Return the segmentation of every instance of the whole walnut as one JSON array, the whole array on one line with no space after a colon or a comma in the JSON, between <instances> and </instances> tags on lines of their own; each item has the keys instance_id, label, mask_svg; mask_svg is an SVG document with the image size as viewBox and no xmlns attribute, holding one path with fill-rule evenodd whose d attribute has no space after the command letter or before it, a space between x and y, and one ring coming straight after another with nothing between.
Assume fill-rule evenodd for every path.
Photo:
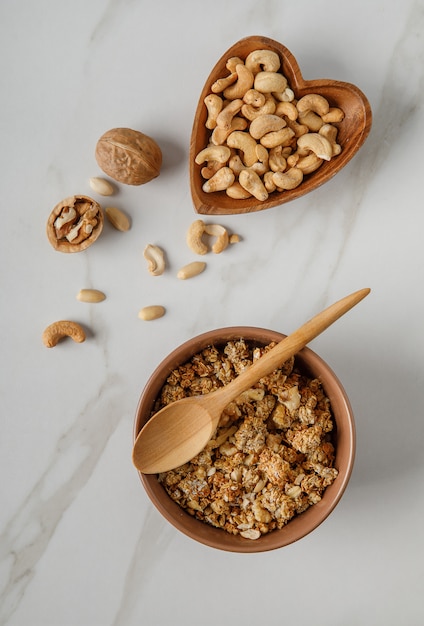
<instances>
[{"instance_id":1,"label":"whole walnut","mask_svg":"<svg viewBox=\"0 0 424 626\"><path fill-rule=\"evenodd\" d=\"M150 137L138 131L126 128L115 128L104 133L97 142L95 154L98 165L110 177L119 182L130 185L141 185L159 176L162 160L162 152L157 143Z\"/></svg>"}]
</instances>

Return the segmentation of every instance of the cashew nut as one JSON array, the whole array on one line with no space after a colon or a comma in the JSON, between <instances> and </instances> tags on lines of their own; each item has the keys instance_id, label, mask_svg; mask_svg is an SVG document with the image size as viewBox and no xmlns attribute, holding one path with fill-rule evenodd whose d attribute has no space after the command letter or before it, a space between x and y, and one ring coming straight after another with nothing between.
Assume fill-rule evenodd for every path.
<instances>
[{"instance_id":1,"label":"cashew nut","mask_svg":"<svg viewBox=\"0 0 424 626\"><path fill-rule=\"evenodd\" d=\"M166 263L165 262L165 257L164 252L159 246L155 245L148 244L145 248L143 254L144 258L148 261L148 270L151 275L156 276L162 275L164 272Z\"/></svg>"},{"instance_id":2,"label":"cashew nut","mask_svg":"<svg viewBox=\"0 0 424 626\"><path fill-rule=\"evenodd\" d=\"M303 114L299 114L298 120L300 124L305 125L308 129L308 131L317 132L324 123L322 118L319 115L312 111L308 111L307 113Z\"/></svg>"},{"instance_id":3,"label":"cashew nut","mask_svg":"<svg viewBox=\"0 0 424 626\"><path fill-rule=\"evenodd\" d=\"M280 60L279 56L276 52L266 49L259 50L255 50L248 54L245 63L248 68L255 74L263 70L271 72L277 72L280 67Z\"/></svg>"},{"instance_id":4,"label":"cashew nut","mask_svg":"<svg viewBox=\"0 0 424 626\"><path fill-rule=\"evenodd\" d=\"M282 92L286 89L287 85L287 79L282 74L275 72L265 71L261 71L256 74L254 82L254 89L263 93Z\"/></svg>"},{"instance_id":5,"label":"cashew nut","mask_svg":"<svg viewBox=\"0 0 424 626\"><path fill-rule=\"evenodd\" d=\"M232 120L231 125L229 129L222 128L218 126L215 127L212 133L211 138L211 143L215 145L220 145L224 144L227 138L230 133L236 130L245 130L248 124L247 120L241 117L235 116Z\"/></svg>"},{"instance_id":6,"label":"cashew nut","mask_svg":"<svg viewBox=\"0 0 424 626\"><path fill-rule=\"evenodd\" d=\"M334 107L330 107L329 112L321 116L324 123L337 123L341 122L344 118L344 113L340 108Z\"/></svg>"},{"instance_id":7,"label":"cashew nut","mask_svg":"<svg viewBox=\"0 0 424 626\"><path fill-rule=\"evenodd\" d=\"M207 180L211 178L218 170L224 166L224 163L221 163L217 161L209 161L207 166L203 167L201 170L202 177Z\"/></svg>"},{"instance_id":8,"label":"cashew nut","mask_svg":"<svg viewBox=\"0 0 424 626\"><path fill-rule=\"evenodd\" d=\"M216 240L212 246L212 251L217 254L225 250L229 243L229 238L228 231L222 226L218 224L206 224L201 219L193 221L189 229L187 235L187 244L192 251L197 254L204 255L210 250L202 239L203 235L208 235L216 238Z\"/></svg>"},{"instance_id":9,"label":"cashew nut","mask_svg":"<svg viewBox=\"0 0 424 626\"><path fill-rule=\"evenodd\" d=\"M324 135L317 133L309 133L304 135L303 135L297 139L298 148L312 151L318 158L329 161L331 159L333 151L332 146L330 142Z\"/></svg>"},{"instance_id":10,"label":"cashew nut","mask_svg":"<svg viewBox=\"0 0 424 626\"><path fill-rule=\"evenodd\" d=\"M212 250L215 254L219 254L228 247L229 241L229 236L227 230L223 226L216 224L212 224L208 225L205 225L205 233L213 237L216 237L216 241L212 246Z\"/></svg>"},{"instance_id":11,"label":"cashew nut","mask_svg":"<svg viewBox=\"0 0 424 626\"><path fill-rule=\"evenodd\" d=\"M239 57L235 56L236 57L231 57L227 60L226 65L226 67L231 74L235 72L236 72L236 68L238 64L244 64L243 60Z\"/></svg>"},{"instance_id":12,"label":"cashew nut","mask_svg":"<svg viewBox=\"0 0 424 626\"><path fill-rule=\"evenodd\" d=\"M307 94L298 100L297 107L299 114L303 116L311 111L316 113L317 115L322 116L329 112L329 104L327 100L322 96L318 94Z\"/></svg>"},{"instance_id":13,"label":"cashew nut","mask_svg":"<svg viewBox=\"0 0 424 626\"><path fill-rule=\"evenodd\" d=\"M309 174L317 170L321 165L323 160L314 153L309 154L309 155L299 159L296 164L296 168L301 170L304 175Z\"/></svg>"},{"instance_id":14,"label":"cashew nut","mask_svg":"<svg viewBox=\"0 0 424 626\"><path fill-rule=\"evenodd\" d=\"M319 134L325 137L331 143L332 147L332 155L334 156L340 154L342 149L340 145L336 142L338 132L338 128L329 123L325 123L319 130Z\"/></svg>"},{"instance_id":15,"label":"cashew nut","mask_svg":"<svg viewBox=\"0 0 424 626\"><path fill-rule=\"evenodd\" d=\"M192 251L197 254L202 255L206 254L208 251L208 247L202 240L205 224L202 220L198 219L193 222L190 226L186 238L187 244Z\"/></svg>"},{"instance_id":16,"label":"cashew nut","mask_svg":"<svg viewBox=\"0 0 424 626\"><path fill-rule=\"evenodd\" d=\"M236 176L238 176L242 170L246 168L239 154L235 154L235 155L231 157L228 164Z\"/></svg>"},{"instance_id":17,"label":"cashew nut","mask_svg":"<svg viewBox=\"0 0 424 626\"><path fill-rule=\"evenodd\" d=\"M282 92L273 92L273 96L274 96L276 100L283 102L291 102L295 99L295 95L292 89L287 86Z\"/></svg>"},{"instance_id":18,"label":"cashew nut","mask_svg":"<svg viewBox=\"0 0 424 626\"><path fill-rule=\"evenodd\" d=\"M244 94L252 87L254 80L254 76L250 69L243 64L236 65L237 81L233 84L228 87L224 90L223 94L225 98L231 100L243 98Z\"/></svg>"},{"instance_id":19,"label":"cashew nut","mask_svg":"<svg viewBox=\"0 0 424 626\"><path fill-rule=\"evenodd\" d=\"M264 146L269 149L279 146L287 146L291 141L294 135L294 131L289 127L285 127L278 131L272 131L266 134L260 139L260 143Z\"/></svg>"},{"instance_id":20,"label":"cashew nut","mask_svg":"<svg viewBox=\"0 0 424 626\"><path fill-rule=\"evenodd\" d=\"M221 111L223 107L223 101L221 97L216 94L210 94L205 97L204 102L206 106L208 113L208 117L205 124L206 128L210 129L214 129L217 124L216 120L218 115Z\"/></svg>"},{"instance_id":21,"label":"cashew nut","mask_svg":"<svg viewBox=\"0 0 424 626\"><path fill-rule=\"evenodd\" d=\"M300 136L309 132L309 128L305 124L301 124L296 121L293 121L288 118L287 119L287 124L294 132L295 137L300 137Z\"/></svg>"},{"instance_id":22,"label":"cashew nut","mask_svg":"<svg viewBox=\"0 0 424 626\"><path fill-rule=\"evenodd\" d=\"M243 102L241 99L234 99L227 104L222 110L217 117L217 126L226 129L230 129L233 118L241 109Z\"/></svg>"},{"instance_id":23,"label":"cashew nut","mask_svg":"<svg viewBox=\"0 0 424 626\"><path fill-rule=\"evenodd\" d=\"M269 115L261 115L257 117L251 122L250 126L249 131L251 135L254 139L259 139L269 132L278 131L286 126L286 122L281 116L275 115L267 114Z\"/></svg>"},{"instance_id":24,"label":"cashew nut","mask_svg":"<svg viewBox=\"0 0 424 626\"><path fill-rule=\"evenodd\" d=\"M290 190L295 188L300 185L303 179L303 172L299 169L295 167L290 169L285 172L276 172L272 175L272 179L277 188L284 190Z\"/></svg>"},{"instance_id":25,"label":"cashew nut","mask_svg":"<svg viewBox=\"0 0 424 626\"><path fill-rule=\"evenodd\" d=\"M228 146L221 146L209 145L200 152L199 152L195 158L195 163L199 165L205 162L216 161L214 162L225 163L230 158L231 152Z\"/></svg>"},{"instance_id":26,"label":"cashew nut","mask_svg":"<svg viewBox=\"0 0 424 626\"><path fill-rule=\"evenodd\" d=\"M252 194L248 191L242 187L238 181L235 181L231 186L226 189L226 194L230 197L234 199L246 199L252 196Z\"/></svg>"},{"instance_id":27,"label":"cashew nut","mask_svg":"<svg viewBox=\"0 0 424 626\"><path fill-rule=\"evenodd\" d=\"M266 99L264 94L254 89L250 89L243 95L243 100L245 104L251 105L256 108L262 107L265 103Z\"/></svg>"},{"instance_id":28,"label":"cashew nut","mask_svg":"<svg viewBox=\"0 0 424 626\"><path fill-rule=\"evenodd\" d=\"M265 94L265 101L263 105L259 107L257 107L252 104L244 104L242 107L241 112L247 119L251 121L260 115L267 114L274 114L276 107L276 102L271 94Z\"/></svg>"},{"instance_id":29,"label":"cashew nut","mask_svg":"<svg viewBox=\"0 0 424 626\"><path fill-rule=\"evenodd\" d=\"M206 263L198 261L194 261L184 266L179 270L177 274L177 278L184 280L188 279L200 274L204 271L206 267Z\"/></svg>"},{"instance_id":30,"label":"cashew nut","mask_svg":"<svg viewBox=\"0 0 424 626\"><path fill-rule=\"evenodd\" d=\"M286 159L283 155L283 150L282 146L277 146L270 149L269 154L269 159L268 161L270 169L274 172L279 171L284 171L287 163Z\"/></svg>"},{"instance_id":31,"label":"cashew nut","mask_svg":"<svg viewBox=\"0 0 424 626\"><path fill-rule=\"evenodd\" d=\"M203 184L202 188L205 193L209 193L219 191L223 191L229 187L234 182L235 178L234 172L228 167L222 167L210 178Z\"/></svg>"},{"instance_id":32,"label":"cashew nut","mask_svg":"<svg viewBox=\"0 0 424 626\"><path fill-rule=\"evenodd\" d=\"M257 161L256 148L256 142L254 138L247 132L241 131L234 131L228 136L227 141L227 146L230 148L237 148L242 152L244 164L248 167L252 165Z\"/></svg>"},{"instance_id":33,"label":"cashew nut","mask_svg":"<svg viewBox=\"0 0 424 626\"><path fill-rule=\"evenodd\" d=\"M45 346L49 348L56 346L60 340L66 337L71 337L75 342L80 343L84 342L86 337L84 330L78 323L72 321L62 320L53 323L45 329L42 335L42 339Z\"/></svg>"},{"instance_id":34,"label":"cashew nut","mask_svg":"<svg viewBox=\"0 0 424 626\"><path fill-rule=\"evenodd\" d=\"M279 116L285 116L290 120L295 122L298 117L298 111L295 105L291 102L282 101L278 103L276 107L275 114Z\"/></svg>"},{"instance_id":35,"label":"cashew nut","mask_svg":"<svg viewBox=\"0 0 424 626\"><path fill-rule=\"evenodd\" d=\"M211 91L214 93L219 93L223 92L225 88L226 88L232 84L237 80L237 74L234 70L227 77L221 78L214 82L212 86L211 87Z\"/></svg>"},{"instance_id":36,"label":"cashew nut","mask_svg":"<svg viewBox=\"0 0 424 626\"><path fill-rule=\"evenodd\" d=\"M270 193L274 192L277 188L277 187L273 180L273 176L274 172L272 171L268 171L270 172L265 173L264 178L263 176L264 185L269 194Z\"/></svg>"},{"instance_id":37,"label":"cashew nut","mask_svg":"<svg viewBox=\"0 0 424 626\"><path fill-rule=\"evenodd\" d=\"M253 171L248 169L246 169L240 172L239 178L239 182L242 187L257 199L260 201L265 201L268 197L268 192L265 187L259 175Z\"/></svg>"}]
</instances>

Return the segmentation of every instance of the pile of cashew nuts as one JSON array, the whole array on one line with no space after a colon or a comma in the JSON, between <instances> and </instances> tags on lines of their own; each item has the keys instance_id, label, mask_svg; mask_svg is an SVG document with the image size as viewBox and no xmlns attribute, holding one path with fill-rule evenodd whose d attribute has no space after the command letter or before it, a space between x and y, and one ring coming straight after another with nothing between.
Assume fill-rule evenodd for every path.
<instances>
[{"instance_id":1,"label":"pile of cashew nuts","mask_svg":"<svg viewBox=\"0 0 424 626\"><path fill-rule=\"evenodd\" d=\"M337 142L338 129L334 124L343 121L344 113L340 108L332 107L324 97L318 94L308 94L297 100L284 75L280 71L280 58L276 52L269 50L257 50L250 53L244 61L238 57L229 58L225 66L230 74L212 83L211 92L203 99L207 110L206 128L211 131L208 145L195 156L195 164L202 166L201 175L205 181L202 188L205 193L224 191L230 198L243 199L253 196L260 201L265 201L272 192L293 189L301 184L304 176L317 170L324 162L341 153L341 147Z\"/></svg>"}]
</instances>

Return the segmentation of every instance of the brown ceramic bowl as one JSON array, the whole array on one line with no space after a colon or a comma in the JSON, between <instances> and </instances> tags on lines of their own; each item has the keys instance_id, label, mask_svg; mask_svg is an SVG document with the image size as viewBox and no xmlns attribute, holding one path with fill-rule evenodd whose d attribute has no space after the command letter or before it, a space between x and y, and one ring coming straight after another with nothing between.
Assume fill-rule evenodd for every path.
<instances>
[{"instance_id":1,"label":"brown ceramic bowl","mask_svg":"<svg viewBox=\"0 0 424 626\"><path fill-rule=\"evenodd\" d=\"M305 80L294 56L286 47L274 40L260 36L252 36L240 40L224 53L212 70L201 93L195 114L191 137L189 163L191 194L195 210L199 213L212 215L223 214L240 214L272 208L300 197L312 191L332 178L352 159L364 142L370 131L372 120L371 107L366 97L359 88L350 83L327 79ZM204 126L208 115L203 99L211 92L211 86L216 80L229 74L225 64L230 57L238 57L244 60L250 52L259 49L272 50L280 56L280 70L288 80L288 84L294 92L296 100L309 93L316 93L326 97L331 107L341 108L345 114L344 120L334 125L338 127L337 143L343 148L341 154L322 164L318 170L305 176L303 182L294 189L270 193L268 199L261 202L252 197L241 200L233 200L224 192L205 193L202 188L205 181L201 175L202 166L195 163L195 157L208 144L211 131Z\"/></svg>"},{"instance_id":2,"label":"brown ceramic bowl","mask_svg":"<svg viewBox=\"0 0 424 626\"><path fill-rule=\"evenodd\" d=\"M355 432L354 419L348 398L339 380L327 364L309 348L303 348L296 357L297 362L301 369L313 377L320 378L326 394L330 400L335 422L334 444L336 450L335 465L339 473L333 484L326 488L321 501L293 519L283 529L273 531L254 540L232 535L223 530L211 526L192 517L169 497L155 475L139 474L148 496L159 511L174 527L189 537L201 543L221 550L244 553L263 552L283 547L300 539L314 530L330 515L344 493L352 472L355 453ZM171 371L176 367L190 360L192 356L210 345L222 345L231 340L242 338L261 347L273 341L280 341L285 336L275 331L259 328L242 326L212 330L189 340L178 347L166 357L154 371L143 390L136 412L133 435L135 440L139 432L150 416L154 402Z\"/></svg>"}]
</instances>

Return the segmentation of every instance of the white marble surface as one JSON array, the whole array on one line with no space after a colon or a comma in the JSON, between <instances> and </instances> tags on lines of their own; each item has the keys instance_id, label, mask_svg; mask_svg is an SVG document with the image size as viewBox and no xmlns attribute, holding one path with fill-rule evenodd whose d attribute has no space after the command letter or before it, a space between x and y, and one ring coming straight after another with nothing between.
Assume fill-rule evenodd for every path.
<instances>
[{"instance_id":1,"label":"white marble surface","mask_svg":"<svg viewBox=\"0 0 424 626\"><path fill-rule=\"evenodd\" d=\"M246 0L185 1L95 0L4 0L0 4L1 124L1 253L0 623L10 626L145 626L281 624L416 626L423 623L423 431L424 267L422 182L424 29L423 0L378 0L289 2ZM164 521L145 495L131 461L133 418L139 395L151 371L169 351L191 336L218 326L250 324L288 332L330 302L367 285L373 292L362 304L311 345L336 370L352 401L358 433L356 464L349 487L333 515L310 536L286 548L257 556L223 553L190 541ZM357 84L370 99L374 117L372 132L363 149L336 178L306 198L260 213L219 219L244 240L220 256L208 256L208 272L193 281L177 281L176 270L193 258L185 243L186 228L196 218L189 193L187 157L192 120L199 92L214 62L238 39L257 33L283 42L296 56L305 78L334 78ZM165 155L161 177L142 187L120 188L114 202L132 217L132 229L123 235L106 226L101 239L85 253L65 256L52 250L45 236L45 222L54 204L71 194L90 193L88 177L100 175L93 153L98 136L115 125L136 128L156 138ZM43 328L58 318L76 319L89 329L89 339L81 346L68 341L49 351L40 341ZM148 242L165 247L170 269L160 278L149 277L141 251ZM138 309L151 302L166 305L168 315L152 324L137 319ZM84 286L105 290L108 300L98 305L81 304L74 296Z\"/></svg>"}]
</instances>

